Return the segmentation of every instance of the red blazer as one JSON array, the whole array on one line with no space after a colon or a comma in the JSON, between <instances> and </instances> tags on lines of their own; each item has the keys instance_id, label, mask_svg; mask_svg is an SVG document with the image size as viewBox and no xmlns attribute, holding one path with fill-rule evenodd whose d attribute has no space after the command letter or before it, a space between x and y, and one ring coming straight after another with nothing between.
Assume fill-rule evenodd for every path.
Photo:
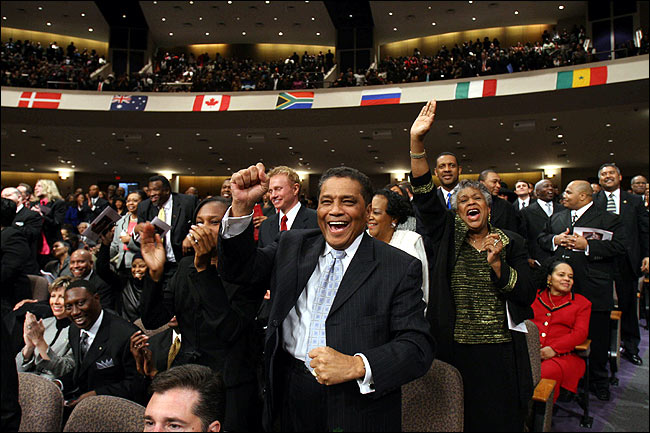
<instances>
[{"instance_id":1,"label":"red blazer","mask_svg":"<svg viewBox=\"0 0 650 433\"><path fill-rule=\"evenodd\" d=\"M553 297L553 302L549 302L549 289L541 289L532 305L534 313L534 319L532 320L539 329L541 348L549 346L559 355L572 352L577 344L584 342L588 335L591 306L591 302L579 294L571 293L561 298Z\"/></svg>"}]
</instances>

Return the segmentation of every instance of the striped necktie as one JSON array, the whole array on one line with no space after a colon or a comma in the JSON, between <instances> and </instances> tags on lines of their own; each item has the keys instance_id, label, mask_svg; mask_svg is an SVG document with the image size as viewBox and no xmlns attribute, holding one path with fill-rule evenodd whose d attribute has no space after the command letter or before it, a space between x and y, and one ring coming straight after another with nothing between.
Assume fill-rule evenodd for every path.
<instances>
[{"instance_id":1,"label":"striped necktie","mask_svg":"<svg viewBox=\"0 0 650 433\"><path fill-rule=\"evenodd\" d=\"M614 193L612 192L613 193L609 193L608 197L606 211L612 213L617 214L617 209L616 204L614 198Z\"/></svg>"},{"instance_id":2,"label":"striped necktie","mask_svg":"<svg viewBox=\"0 0 650 433\"><path fill-rule=\"evenodd\" d=\"M571 224L573 227L578 219L577 211L572 211Z\"/></svg>"},{"instance_id":3,"label":"striped necktie","mask_svg":"<svg viewBox=\"0 0 650 433\"><path fill-rule=\"evenodd\" d=\"M447 208L450 209L451 209L451 197L452 193L450 192L448 192L447 197Z\"/></svg>"}]
</instances>

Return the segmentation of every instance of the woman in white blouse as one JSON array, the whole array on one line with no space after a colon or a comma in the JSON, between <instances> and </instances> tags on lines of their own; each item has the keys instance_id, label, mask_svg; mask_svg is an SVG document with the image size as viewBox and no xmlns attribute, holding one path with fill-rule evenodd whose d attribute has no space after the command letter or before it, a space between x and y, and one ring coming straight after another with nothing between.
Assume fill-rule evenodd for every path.
<instances>
[{"instance_id":1,"label":"woman in white blouse","mask_svg":"<svg viewBox=\"0 0 650 433\"><path fill-rule=\"evenodd\" d=\"M387 243L419 259L422 263L422 283L423 299L428 306L429 290L428 261L421 236L414 231L404 230L397 230L397 226L407 220L410 211L409 205L402 196L390 190L384 189L376 191L372 201L372 207L368 221L368 231L370 235L377 239Z\"/></svg>"},{"instance_id":2,"label":"woman in white blouse","mask_svg":"<svg viewBox=\"0 0 650 433\"><path fill-rule=\"evenodd\" d=\"M24 324L23 335L25 345L16 357L17 372L31 372L52 379L65 375L74 368L74 361L68 339L68 329L70 323L64 308L64 293L73 277L63 276L54 280L48 289L50 293L49 303L53 313L53 317L37 320L33 313L27 312Z\"/></svg>"}]
</instances>

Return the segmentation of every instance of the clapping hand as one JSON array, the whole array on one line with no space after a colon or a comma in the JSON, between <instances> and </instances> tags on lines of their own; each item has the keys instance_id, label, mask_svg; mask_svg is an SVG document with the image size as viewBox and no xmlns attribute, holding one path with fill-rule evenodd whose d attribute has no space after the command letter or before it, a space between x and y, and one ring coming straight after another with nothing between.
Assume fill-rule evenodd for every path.
<instances>
[{"instance_id":1,"label":"clapping hand","mask_svg":"<svg viewBox=\"0 0 650 433\"><path fill-rule=\"evenodd\" d=\"M149 270L149 273L152 279L157 283L162 277L166 260L166 252L159 234L155 233L155 229L153 225L149 223L143 223L140 233L141 254Z\"/></svg>"},{"instance_id":2,"label":"clapping hand","mask_svg":"<svg viewBox=\"0 0 650 433\"><path fill-rule=\"evenodd\" d=\"M265 166L261 163L257 163L256 165L240 170L232 176L231 181L232 201L231 216L236 217L243 216L251 214L255 204L260 201L263 195L268 191L269 181L265 172Z\"/></svg>"},{"instance_id":3,"label":"clapping hand","mask_svg":"<svg viewBox=\"0 0 650 433\"><path fill-rule=\"evenodd\" d=\"M195 251L194 260L194 265L198 272L202 272L209 266L216 251L218 240L218 233L211 230L202 224L191 225L188 236L193 240L192 245Z\"/></svg>"}]
</instances>

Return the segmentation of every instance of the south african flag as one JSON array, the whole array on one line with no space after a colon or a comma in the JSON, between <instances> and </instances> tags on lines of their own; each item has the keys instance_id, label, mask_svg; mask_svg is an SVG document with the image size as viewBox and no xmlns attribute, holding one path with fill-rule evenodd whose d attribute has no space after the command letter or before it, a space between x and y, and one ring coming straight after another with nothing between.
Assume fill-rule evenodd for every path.
<instances>
[{"instance_id":1,"label":"south african flag","mask_svg":"<svg viewBox=\"0 0 650 433\"><path fill-rule=\"evenodd\" d=\"M314 92L283 92L278 95L278 99L276 105L276 110L295 109L310 109L312 106L314 98Z\"/></svg>"}]
</instances>

